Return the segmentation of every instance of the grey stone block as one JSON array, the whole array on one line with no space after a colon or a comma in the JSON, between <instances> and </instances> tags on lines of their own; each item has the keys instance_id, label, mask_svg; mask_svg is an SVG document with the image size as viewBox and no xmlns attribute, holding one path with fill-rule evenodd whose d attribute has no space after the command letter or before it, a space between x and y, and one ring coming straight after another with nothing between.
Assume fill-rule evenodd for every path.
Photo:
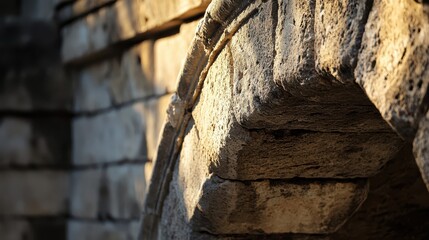
<instances>
[{"instance_id":1,"label":"grey stone block","mask_svg":"<svg viewBox=\"0 0 429 240\"><path fill-rule=\"evenodd\" d=\"M54 166L66 166L70 164L71 132L70 121L68 118L54 117L41 117L27 118L6 117L0 119L0 149L0 167L11 166L47 165Z\"/></svg>"},{"instance_id":2,"label":"grey stone block","mask_svg":"<svg viewBox=\"0 0 429 240\"><path fill-rule=\"evenodd\" d=\"M43 170L11 171L3 171L0 175L0 189L3 197L0 198L0 215L4 215L33 216L54 216L66 214L68 211L69 189L69 175L64 171L51 171Z\"/></svg>"}]
</instances>

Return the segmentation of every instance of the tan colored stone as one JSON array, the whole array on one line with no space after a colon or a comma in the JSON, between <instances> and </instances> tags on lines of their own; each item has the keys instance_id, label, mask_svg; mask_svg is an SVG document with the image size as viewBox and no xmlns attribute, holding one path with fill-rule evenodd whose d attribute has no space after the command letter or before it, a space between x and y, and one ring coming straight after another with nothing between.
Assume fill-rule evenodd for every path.
<instances>
[{"instance_id":1,"label":"tan colored stone","mask_svg":"<svg viewBox=\"0 0 429 240\"><path fill-rule=\"evenodd\" d=\"M241 181L224 180L212 174L204 163L206 159L201 157L202 145L198 143L198 132L194 126L186 136L175 176L169 194L177 194L179 201L183 205L184 215L194 231L206 231L216 234L265 233L328 233L336 231L360 205L366 197L367 186L365 180L338 181L332 180L279 180Z\"/></svg>"},{"instance_id":2,"label":"tan colored stone","mask_svg":"<svg viewBox=\"0 0 429 240\"><path fill-rule=\"evenodd\" d=\"M63 171L49 171L45 170L35 171L11 171L3 171L0 175L0 191L2 192L2 196L0 199L0 215L38 216L51 216L64 214L68 212L69 186L69 181L68 174Z\"/></svg>"},{"instance_id":3,"label":"tan colored stone","mask_svg":"<svg viewBox=\"0 0 429 240\"><path fill-rule=\"evenodd\" d=\"M223 78L230 79L233 89L234 113L238 122L247 128L258 129L264 128L279 129L305 129L321 131L359 132L390 131L390 127L381 119L378 112L367 99L364 104L357 98L350 101L351 95L347 86L333 84L324 86L317 80L313 56L302 53L301 63L292 56L299 57L301 51L308 51L312 54L312 41L304 46L299 45L306 43L299 38L291 40L292 36L299 33L300 28L289 29L293 24L292 14L296 14L296 18L307 17L301 21L312 21L308 13L300 15L300 12L292 12L295 5L282 3L281 8L276 12L278 6L273 2L268 1L258 6L258 13L250 18L234 35L226 47L230 53L229 61L230 67L227 71L232 74ZM324 99L322 103L310 101L313 97L321 100L321 95L328 97L336 95L342 99L332 104L332 100ZM309 95L304 100L291 95L294 91ZM283 88L278 85L280 80L289 86L293 84L295 89ZM312 74L312 80L298 74ZM359 89L360 98L365 98L364 93ZM301 85L295 81L309 81L305 84ZM303 68L293 70L292 67ZM291 43L298 44L289 47ZM316 88L321 90L313 92ZM281 20L287 16L287 20ZM280 20L275 22L280 16ZM309 23L309 28L313 25Z\"/></svg>"},{"instance_id":4,"label":"tan colored stone","mask_svg":"<svg viewBox=\"0 0 429 240\"><path fill-rule=\"evenodd\" d=\"M227 47L218 57L216 61L209 70L200 98L192 113L200 141L194 143L201 146L200 158L208 160L206 166L218 176L228 179L253 180L257 179L302 177L307 178L351 178L371 176L378 172L385 163L392 158L402 144L401 140L393 133L343 133L323 132L300 130L249 130L242 127L234 117L232 110L234 102L230 82L229 60L230 56Z\"/></svg>"},{"instance_id":5,"label":"tan colored stone","mask_svg":"<svg viewBox=\"0 0 429 240\"><path fill-rule=\"evenodd\" d=\"M428 63L429 39L426 37L429 33L428 13L424 4L409 0L399 2L376 0L374 3L365 28L359 59L355 72L356 80L366 92L369 98L379 110L384 119L388 121L395 130L405 138L411 140L416 132L419 122L427 107L427 92L429 75Z\"/></svg>"},{"instance_id":6,"label":"tan colored stone","mask_svg":"<svg viewBox=\"0 0 429 240\"><path fill-rule=\"evenodd\" d=\"M179 34L159 39L155 43L154 49L155 73L155 87L158 91L162 91L171 93L175 91L177 87L177 83L176 81L187 55L188 50L190 47L191 42L194 37L198 21L193 22L181 25Z\"/></svg>"},{"instance_id":7,"label":"tan colored stone","mask_svg":"<svg viewBox=\"0 0 429 240\"><path fill-rule=\"evenodd\" d=\"M344 84L349 84L354 82L354 70L357 63L357 59L362 37L367 19L371 6L370 1L348 0L342 0L330 1L316 0L315 12L314 17L315 57L316 69L319 74L328 78L332 78Z\"/></svg>"},{"instance_id":8,"label":"tan colored stone","mask_svg":"<svg viewBox=\"0 0 429 240\"><path fill-rule=\"evenodd\" d=\"M0 119L0 167L10 166L49 165L64 166L70 164L70 141L71 135L70 120L56 117L44 117L31 119L7 117Z\"/></svg>"},{"instance_id":9,"label":"tan colored stone","mask_svg":"<svg viewBox=\"0 0 429 240\"><path fill-rule=\"evenodd\" d=\"M150 31L157 31L170 28L174 26L179 26L182 21L188 17L197 15L203 12L207 6L209 1L203 0L189 0L179 3L169 0L153 0L147 1L127 0L118 1L113 5L100 10L63 28L62 36L64 40L62 50L63 62L77 61L81 58L96 52L107 49L114 44L128 39L135 38Z\"/></svg>"}]
</instances>

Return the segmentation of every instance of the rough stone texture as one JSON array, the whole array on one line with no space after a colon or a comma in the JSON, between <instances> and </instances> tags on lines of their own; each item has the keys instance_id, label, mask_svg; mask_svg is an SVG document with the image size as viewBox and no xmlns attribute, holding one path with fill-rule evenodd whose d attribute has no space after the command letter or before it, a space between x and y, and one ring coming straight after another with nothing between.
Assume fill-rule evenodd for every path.
<instances>
[{"instance_id":1,"label":"rough stone texture","mask_svg":"<svg viewBox=\"0 0 429 240\"><path fill-rule=\"evenodd\" d=\"M377 110L371 106L368 100L362 105L362 100L356 106L346 102L352 97L347 95L347 85L339 89L330 89L334 86L324 86L320 88L344 94L341 101L337 101L333 104L310 102L310 98L302 99L297 99L289 93L275 83L274 77L279 78L278 74L288 74L284 61L293 61L292 56L299 56L298 51L305 51L299 48L283 49L289 42L288 37L294 33L289 30L275 30L278 16L297 14L300 19L299 13L284 13L286 7L277 10L278 6L273 2L269 1L258 7L258 13L252 16L247 23L242 26L232 38L227 48L231 53L229 61L230 66L228 70L232 76L225 76L224 80L230 78L233 89L234 112L238 122L245 127L258 129L263 128L306 129L324 131L359 132L390 131L390 127L381 119ZM297 63L300 67L305 67L304 60L311 62L311 71L308 66L300 72L316 74L313 59L302 59L302 63ZM281 29L284 20L279 20L277 29ZM307 91L310 87L301 85L300 90ZM290 27L293 23L286 22L284 27ZM364 97L364 93L359 89L360 98ZM288 11L292 11L293 5L289 5ZM296 44L304 42L296 40ZM292 66L291 62L286 66ZM313 84L312 80L308 83ZM329 96L333 94L329 92Z\"/></svg>"},{"instance_id":2,"label":"rough stone texture","mask_svg":"<svg viewBox=\"0 0 429 240\"><path fill-rule=\"evenodd\" d=\"M248 130L239 125L232 114L233 103L231 86L228 80L230 72L228 66L230 56L227 48L220 55L209 71L199 101L192 112L200 140L193 144L201 146L200 159L206 159L211 170L222 178L246 180L273 178L290 178L294 177L321 178L367 177L373 175L396 153L402 142L394 133L339 133L319 132L300 130L278 130L274 131L256 130Z\"/></svg>"},{"instance_id":3,"label":"rough stone texture","mask_svg":"<svg viewBox=\"0 0 429 240\"><path fill-rule=\"evenodd\" d=\"M61 171L48 171L44 170L36 171L16 171L11 170L7 171L2 171L0 175L0 189L3 197L0 198L0 215L41 216L49 216L65 214L68 210L67 205L69 194L69 185L68 173Z\"/></svg>"},{"instance_id":4,"label":"rough stone texture","mask_svg":"<svg viewBox=\"0 0 429 240\"><path fill-rule=\"evenodd\" d=\"M350 103L362 105L368 105L369 103L356 84L346 82L342 83L333 79L328 79L317 74L315 66L315 35L314 31L315 13L315 6L316 4L314 0L303 3L301 1L291 0L289 1L280 1L278 8L278 23L275 29L276 38L275 43L274 78L275 82L280 85L287 91L296 97L318 102L337 103Z\"/></svg>"},{"instance_id":5,"label":"rough stone texture","mask_svg":"<svg viewBox=\"0 0 429 240\"><path fill-rule=\"evenodd\" d=\"M113 166L101 169L95 169L76 171L72 174L71 209L71 215L78 218L93 219L101 218L118 219L129 219L138 218L143 201L150 175L151 163L147 164L129 164L118 166Z\"/></svg>"},{"instance_id":6,"label":"rough stone texture","mask_svg":"<svg viewBox=\"0 0 429 240\"><path fill-rule=\"evenodd\" d=\"M178 26L182 21L181 19L185 19L203 12L207 6L209 1L203 0L190 0L178 2L169 0L160 1L156 0L145 1L129 0L116 1L114 5L104 8L82 19L64 27L62 35L64 40L62 51L63 61L68 62L106 48L115 43L132 38L150 31L160 30L174 26Z\"/></svg>"},{"instance_id":7,"label":"rough stone texture","mask_svg":"<svg viewBox=\"0 0 429 240\"><path fill-rule=\"evenodd\" d=\"M356 213L332 238L340 240L344 239L359 240L363 239L374 240L384 239L388 240L405 239L428 239L429 233L427 230L429 227L429 194L422 180L412 155L411 147L407 146L391 161L386 166L381 173L370 179L370 190L367 199L362 206Z\"/></svg>"},{"instance_id":8,"label":"rough stone texture","mask_svg":"<svg viewBox=\"0 0 429 240\"><path fill-rule=\"evenodd\" d=\"M425 117L421 119L420 125L414 140L413 149L414 154L416 161L421 173L423 179L429 191L429 111Z\"/></svg>"},{"instance_id":9,"label":"rough stone texture","mask_svg":"<svg viewBox=\"0 0 429 240\"><path fill-rule=\"evenodd\" d=\"M139 224L137 220L132 221L127 221L119 223L111 222L89 222L69 221L67 228L68 228L67 237L68 240L91 240L98 239L121 240L132 240L137 239L138 228Z\"/></svg>"},{"instance_id":10,"label":"rough stone texture","mask_svg":"<svg viewBox=\"0 0 429 240\"><path fill-rule=\"evenodd\" d=\"M335 231L356 210L366 197L366 180L346 181L327 181L293 180L234 181L222 179L210 173L208 168L203 164L204 159L199 157L200 147L194 143L198 137L196 128L192 128L186 136L170 194L177 194L180 203L184 206L186 219L195 231L206 231L216 234L263 233L327 233Z\"/></svg>"},{"instance_id":11,"label":"rough stone texture","mask_svg":"<svg viewBox=\"0 0 429 240\"><path fill-rule=\"evenodd\" d=\"M332 78L343 83L354 83L354 76L353 72L356 66L358 54L365 25L371 6L371 1L349 0L326 1L320 0L316 0L314 28L314 41L316 68L319 74L328 78Z\"/></svg>"},{"instance_id":12,"label":"rough stone texture","mask_svg":"<svg viewBox=\"0 0 429 240\"><path fill-rule=\"evenodd\" d=\"M405 0L400 2L375 0L366 25L357 67L355 71L356 80L364 89L368 96L391 126L405 138L412 139L419 124L419 119L424 113L428 106L427 97L428 76L429 72L428 66L429 39L425 36L429 35L429 27L427 7L417 1Z\"/></svg>"},{"instance_id":13,"label":"rough stone texture","mask_svg":"<svg viewBox=\"0 0 429 240\"><path fill-rule=\"evenodd\" d=\"M60 64L59 53L59 41L57 31L55 24L41 21L30 22L18 19L9 18L9 19L0 20L0 52L2 52L0 59L0 110L11 110L15 111L22 110L66 110L71 108L71 83L66 76Z\"/></svg>"},{"instance_id":14,"label":"rough stone texture","mask_svg":"<svg viewBox=\"0 0 429 240\"><path fill-rule=\"evenodd\" d=\"M66 239L66 225L65 221L61 219L47 220L36 219L30 220L8 220L2 219L0 222L0 235L2 238L2 240L23 240L27 239L42 240L53 240Z\"/></svg>"},{"instance_id":15,"label":"rough stone texture","mask_svg":"<svg viewBox=\"0 0 429 240\"><path fill-rule=\"evenodd\" d=\"M70 120L66 118L52 117L37 117L32 119L24 118L5 117L0 119L0 167L13 166L46 165L51 165L64 166L70 164L70 151L71 137Z\"/></svg>"},{"instance_id":16,"label":"rough stone texture","mask_svg":"<svg viewBox=\"0 0 429 240\"><path fill-rule=\"evenodd\" d=\"M197 21L182 25L179 34L164 38L155 41L149 40L139 44L126 52L119 58L109 59L100 63L86 67L78 71L75 75L76 86L75 89L75 111L92 111L122 104L133 100L151 97L173 92L176 88L176 79L179 73L181 66L194 35Z\"/></svg>"}]
</instances>

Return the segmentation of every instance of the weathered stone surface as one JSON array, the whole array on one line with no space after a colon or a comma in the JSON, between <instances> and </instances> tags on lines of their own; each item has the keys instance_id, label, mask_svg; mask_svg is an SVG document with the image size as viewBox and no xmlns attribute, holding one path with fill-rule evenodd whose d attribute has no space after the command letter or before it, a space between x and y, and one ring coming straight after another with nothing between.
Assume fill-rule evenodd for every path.
<instances>
[{"instance_id":1,"label":"weathered stone surface","mask_svg":"<svg viewBox=\"0 0 429 240\"><path fill-rule=\"evenodd\" d=\"M11 171L3 171L0 175L0 189L3 197L0 198L0 215L40 216L49 216L65 214L68 210L69 184L68 174L63 171Z\"/></svg>"},{"instance_id":2,"label":"weathered stone surface","mask_svg":"<svg viewBox=\"0 0 429 240\"><path fill-rule=\"evenodd\" d=\"M68 165L70 162L70 153L71 135L70 120L66 118L56 117L36 117L32 119L24 118L5 117L0 119L0 167L11 166L46 165Z\"/></svg>"},{"instance_id":3,"label":"weathered stone surface","mask_svg":"<svg viewBox=\"0 0 429 240\"><path fill-rule=\"evenodd\" d=\"M317 74L315 64L315 35L314 31L315 11L315 1L308 1L304 3L300 1L293 0L289 1L280 1L278 8L278 21L275 32L276 39L275 40L274 79L276 83L280 85L288 92L297 97L313 101L329 103L350 103L362 105L368 105L369 103L359 87L352 83L342 82L332 79L328 79Z\"/></svg>"},{"instance_id":4,"label":"weathered stone surface","mask_svg":"<svg viewBox=\"0 0 429 240\"><path fill-rule=\"evenodd\" d=\"M346 102L350 96L346 97L348 90L346 86L342 89L333 90L334 86L319 86L321 90L337 91L338 95L345 94L342 99L332 104L311 102L309 97L305 99L297 99L288 92L293 90L281 88L274 80L280 75L288 74L289 69L281 64L286 64L282 57L293 62L292 56L298 56L294 49L281 48L289 43L287 38L294 33L285 30L281 34L275 32L277 15L285 15L283 8L277 11L277 5L269 1L258 7L259 12L250 18L248 22L242 26L232 38L227 48L230 53L230 57L224 60L230 63L225 72L230 72L231 76L226 75L222 78L232 82L234 107L235 116L240 124L248 128L305 129L325 131L358 132L390 131L390 127L381 119L377 110L373 107L369 106L370 102L366 100L365 104L354 105ZM313 62L310 71L308 67L299 71L316 75ZM307 91L311 87L304 85L298 90ZM360 98L365 97L363 92L359 89ZM314 62L314 59L303 59L302 61ZM289 27L293 24L288 22L284 27ZM298 46L295 47L301 51L306 51ZM297 66L304 67L299 61ZM279 29L283 22L279 20ZM287 64L292 67L292 62ZM288 5L291 9L294 5ZM301 43L297 39L296 44ZM320 96L319 92L314 96ZM329 96L334 95L329 92ZM308 83L313 84L312 80Z\"/></svg>"},{"instance_id":5,"label":"weathered stone surface","mask_svg":"<svg viewBox=\"0 0 429 240\"><path fill-rule=\"evenodd\" d=\"M89 66L78 71L75 74L76 87L75 88L75 111L92 111L122 104L133 100L150 97L161 94L165 94L165 90L160 86L162 90L158 92L153 79L154 71L153 41L146 41L123 53L120 59L111 59Z\"/></svg>"},{"instance_id":6,"label":"weathered stone surface","mask_svg":"<svg viewBox=\"0 0 429 240\"><path fill-rule=\"evenodd\" d=\"M421 119L417 133L414 140L413 149L415 159L419 168L424 181L429 191L429 111L425 117Z\"/></svg>"},{"instance_id":7,"label":"weathered stone surface","mask_svg":"<svg viewBox=\"0 0 429 240\"><path fill-rule=\"evenodd\" d=\"M429 41L427 37L429 29L428 13L424 4L409 0L398 2L376 0L374 3L366 25L365 31L362 41L362 46L359 56L359 60L355 71L356 81L363 87L370 99L380 111L382 115L404 138L412 139L419 123L419 119L425 112L428 106L427 97L427 88L429 80L429 69L425 67L428 63Z\"/></svg>"},{"instance_id":8,"label":"weathered stone surface","mask_svg":"<svg viewBox=\"0 0 429 240\"><path fill-rule=\"evenodd\" d=\"M273 178L290 178L294 177L317 178L342 178L367 177L373 175L396 153L402 142L394 133L336 133L299 130L248 130L239 125L232 112L233 105L231 84L228 80L229 76L229 55L226 48L220 55L209 71L199 101L192 112L198 134L198 139L194 144L200 146L199 158L206 159L207 167L222 178L246 180Z\"/></svg>"},{"instance_id":9,"label":"weathered stone surface","mask_svg":"<svg viewBox=\"0 0 429 240\"><path fill-rule=\"evenodd\" d=\"M71 83L66 76L60 63L59 54L59 41L57 31L55 24L38 21L31 22L15 19L7 19L5 20L0 20L0 52L2 52L0 59L0 110L67 110L71 108L72 100Z\"/></svg>"},{"instance_id":10,"label":"weathered stone surface","mask_svg":"<svg viewBox=\"0 0 429 240\"><path fill-rule=\"evenodd\" d=\"M328 1L316 0L315 13L314 30L315 60L316 68L319 74L328 78L332 78L344 84L349 84L354 82L354 70L356 66L358 54L365 25L371 6L371 1L347 0Z\"/></svg>"},{"instance_id":11,"label":"weathered stone surface","mask_svg":"<svg viewBox=\"0 0 429 240\"><path fill-rule=\"evenodd\" d=\"M66 224L64 220L60 219L44 220L40 219L24 220L12 220L2 219L0 222L0 234L3 240L22 240L26 239L43 240L51 240L66 239Z\"/></svg>"},{"instance_id":12,"label":"weathered stone surface","mask_svg":"<svg viewBox=\"0 0 429 240\"><path fill-rule=\"evenodd\" d=\"M386 166L381 173L370 179L370 188L367 200L351 219L336 233L331 238L340 240L345 239L357 240L366 239L370 240L387 239L427 239L429 236L428 227L429 229L429 194L422 180L419 172L412 155L411 147L407 146L391 161Z\"/></svg>"},{"instance_id":13,"label":"weathered stone surface","mask_svg":"<svg viewBox=\"0 0 429 240\"><path fill-rule=\"evenodd\" d=\"M209 1L203 0L189 0L178 3L174 1L168 0L159 1L159 0L144 1L130 0L122 0L109 7L104 8L90 15L63 28L63 39L64 39L62 51L63 61L68 62L81 58L92 53L106 49L112 44L132 38L137 37L150 31L156 31L169 28L173 26L178 26L186 18L197 15L203 12L207 6Z\"/></svg>"},{"instance_id":14,"label":"weathered stone surface","mask_svg":"<svg viewBox=\"0 0 429 240\"><path fill-rule=\"evenodd\" d=\"M110 59L82 69L75 74L76 87L75 88L75 111L92 111L103 108L119 105L134 100L156 96L174 92L176 88L176 80L190 44L193 39L197 21L181 25L180 33L169 37L160 39L154 42L149 40L142 43L125 52L120 59Z\"/></svg>"},{"instance_id":15,"label":"weathered stone surface","mask_svg":"<svg viewBox=\"0 0 429 240\"><path fill-rule=\"evenodd\" d=\"M89 222L69 221L67 228L68 228L67 237L68 240L91 240L98 239L121 240L137 240L138 225L139 226L138 219L133 221L128 221L119 223L111 222Z\"/></svg>"},{"instance_id":16,"label":"weathered stone surface","mask_svg":"<svg viewBox=\"0 0 429 240\"><path fill-rule=\"evenodd\" d=\"M206 231L216 234L263 233L325 233L334 232L356 210L366 197L366 180L339 181L329 180L322 181L302 180L283 180L239 181L224 180L211 173L204 163L204 159L199 157L200 147L193 142L198 137L196 128L192 128L186 136L170 194L177 194L179 201L184 207L186 219L195 231Z\"/></svg>"},{"instance_id":17,"label":"weathered stone surface","mask_svg":"<svg viewBox=\"0 0 429 240\"><path fill-rule=\"evenodd\" d=\"M141 208L150 176L151 164L129 164L117 166L113 166L101 169L92 169L75 171L72 175L71 208L71 215L78 218L95 219L99 217L113 219L135 219L139 217Z\"/></svg>"}]
</instances>

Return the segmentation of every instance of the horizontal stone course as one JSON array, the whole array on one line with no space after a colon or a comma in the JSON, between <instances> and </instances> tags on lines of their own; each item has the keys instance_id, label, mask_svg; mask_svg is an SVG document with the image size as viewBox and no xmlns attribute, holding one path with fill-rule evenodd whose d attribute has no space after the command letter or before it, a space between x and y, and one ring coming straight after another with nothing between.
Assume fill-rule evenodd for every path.
<instances>
[{"instance_id":1,"label":"horizontal stone course","mask_svg":"<svg viewBox=\"0 0 429 240\"><path fill-rule=\"evenodd\" d=\"M167 95L163 97L144 102L139 102L92 116L84 116L73 119L73 164L82 166L83 165L122 161L125 160L137 160L152 159L156 146L159 133L166 115L166 109L171 96Z\"/></svg>"},{"instance_id":2,"label":"horizontal stone course","mask_svg":"<svg viewBox=\"0 0 429 240\"><path fill-rule=\"evenodd\" d=\"M145 41L124 52L120 58L105 59L104 61L83 68L78 70L74 73L75 89L74 96L74 111L81 112L94 111L120 105L138 99L144 100L165 94L174 92L176 87L176 79L179 74L182 63L186 56L187 51L194 36L195 29L197 25L197 21L181 25L180 33L154 41L150 40Z\"/></svg>"},{"instance_id":3,"label":"horizontal stone course","mask_svg":"<svg viewBox=\"0 0 429 240\"><path fill-rule=\"evenodd\" d=\"M178 27L182 23L184 19L203 13L209 2L204 0L188 0L179 4L174 1L168 0L159 1L159 0L142 1L132 0L123 0L115 2L112 6L106 7L64 27L62 31L63 40L62 57L64 62L78 61L79 58L83 58L87 55L103 50L116 43L137 37L150 31L154 32L167 29L174 26Z\"/></svg>"},{"instance_id":4,"label":"horizontal stone course","mask_svg":"<svg viewBox=\"0 0 429 240\"><path fill-rule=\"evenodd\" d=\"M2 193L0 200L0 215L5 216L30 216L34 217L41 216L45 217L52 216L65 215L68 211L69 189L69 176L67 172L63 171L35 170L17 171L9 170L7 171L2 171L0 175L0 190Z\"/></svg>"},{"instance_id":5,"label":"horizontal stone course","mask_svg":"<svg viewBox=\"0 0 429 240\"><path fill-rule=\"evenodd\" d=\"M103 168L73 171L72 176L72 181L70 211L71 216L80 219L97 219L101 218L110 219L137 219L140 215L140 210L144 199L147 186L149 182L152 164L149 162L147 163L115 165Z\"/></svg>"}]
</instances>

